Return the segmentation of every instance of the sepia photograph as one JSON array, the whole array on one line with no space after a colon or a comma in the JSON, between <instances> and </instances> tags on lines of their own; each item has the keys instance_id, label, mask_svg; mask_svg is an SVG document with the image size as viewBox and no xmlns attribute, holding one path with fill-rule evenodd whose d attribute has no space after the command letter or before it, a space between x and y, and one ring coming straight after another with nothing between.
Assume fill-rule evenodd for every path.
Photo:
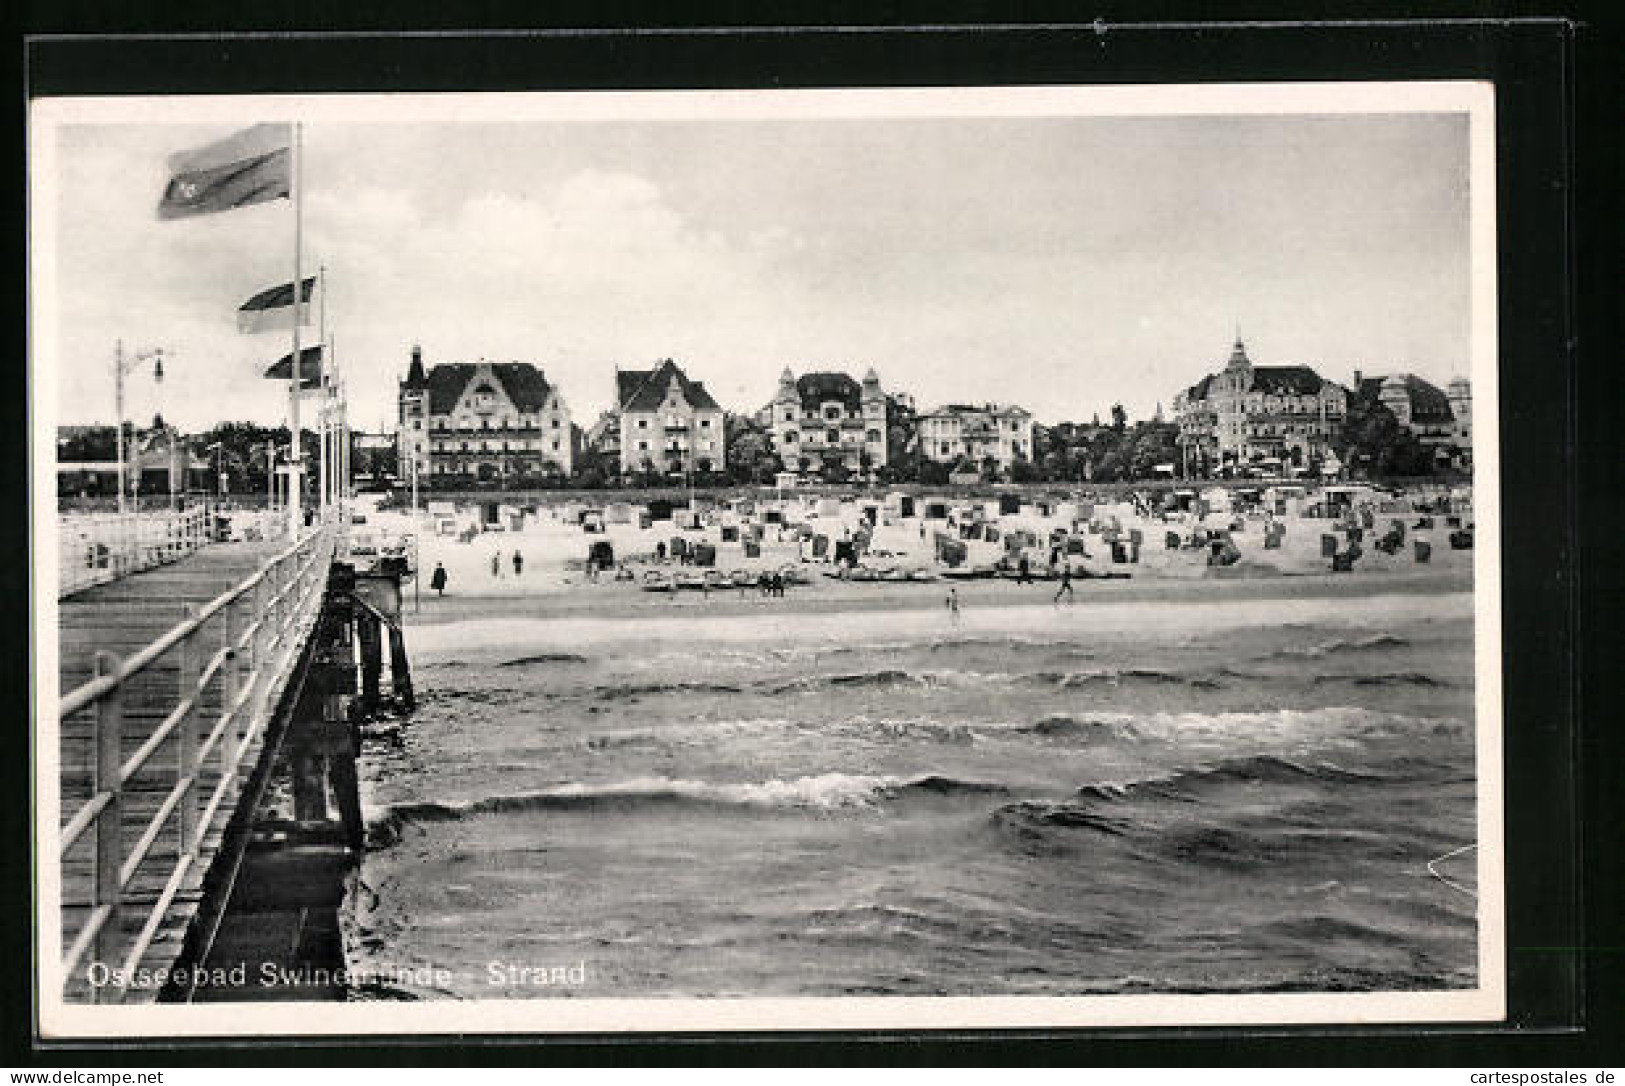
<instances>
[{"instance_id":1,"label":"sepia photograph","mask_svg":"<svg viewBox=\"0 0 1625 1086\"><path fill-rule=\"evenodd\" d=\"M1484 82L36 99L29 113L37 998L44 1037L1022 1028L1496 1021L1505 1011L1494 94Z\"/></svg>"}]
</instances>

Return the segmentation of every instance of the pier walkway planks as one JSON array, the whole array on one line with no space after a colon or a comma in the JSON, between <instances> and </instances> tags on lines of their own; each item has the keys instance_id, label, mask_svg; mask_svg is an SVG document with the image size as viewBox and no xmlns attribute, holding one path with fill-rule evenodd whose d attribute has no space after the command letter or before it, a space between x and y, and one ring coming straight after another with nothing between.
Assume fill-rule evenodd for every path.
<instances>
[{"instance_id":1,"label":"pier walkway planks","mask_svg":"<svg viewBox=\"0 0 1625 1086\"><path fill-rule=\"evenodd\" d=\"M288 545L279 541L212 544L169 564L88 589L59 602L58 638L60 691L65 694L94 676L94 654L105 650L125 658L153 642L187 617L186 604L201 607L247 579ZM171 651L125 685L121 747L126 760L146 741L175 704L180 682L178 653ZM94 737L92 714L86 712L62 721L59 741L62 824L92 797ZM237 798L233 788L212 826L202 828L202 863L195 864L155 939L148 965L176 955L199 899L202 880ZM178 758L160 751L127 786L121 826L127 856L177 777ZM86 918L93 872L90 834L61 861L63 946L72 942ZM161 876L155 875L130 885L123 898L117 943L127 942L139 929L163 888ZM154 859L176 854L178 847L172 819L153 848ZM205 625L206 645L220 646L225 634L225 620L218 614ZM206 797L219 781L218 765L208 764L203 771L199 792ZM84 976L68 978L68 998L85 998ZM218 713L218 694L203 706L209 719Z\"/></svg>"}]
</instances>

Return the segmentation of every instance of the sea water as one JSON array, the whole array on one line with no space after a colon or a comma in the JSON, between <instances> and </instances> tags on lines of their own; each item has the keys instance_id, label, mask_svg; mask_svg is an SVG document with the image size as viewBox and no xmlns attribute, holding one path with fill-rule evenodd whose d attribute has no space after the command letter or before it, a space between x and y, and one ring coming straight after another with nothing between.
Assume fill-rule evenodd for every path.
<instances>
[{"instance_id":1,"label":"sea water","mask_svg":"<svg viewBox=\"0 0 1625 1086\"><path fill-rule=\"evenodd\" d=\"M363 984L357 998L911 995L1382 991L1471 987L1477 982L1472 598L1459 594L1321 600L1012 607L842 615L761 614L638 621L513 619L419 627L409 632L422 706L406 722L371 733L363 755L369 843L350 903L350 965L361 976L438 978L434 984Z\"/></svg>"}]
</instances>

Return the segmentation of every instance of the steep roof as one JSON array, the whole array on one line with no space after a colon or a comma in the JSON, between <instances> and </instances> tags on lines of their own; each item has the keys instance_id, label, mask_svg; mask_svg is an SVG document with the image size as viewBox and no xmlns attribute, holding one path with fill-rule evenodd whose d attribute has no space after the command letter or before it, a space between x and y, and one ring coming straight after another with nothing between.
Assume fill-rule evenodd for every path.
<instances>
[{"instance_id":1,"label":"steep roof","mask_svg":"<svg viewBox=\"0 0 1625 1086\"><path fill-rule=\"evenodd\" d=\"M552 389L544 374L528 362L486 363L515 407L521 413L535 412L545 406ZM481 364L463 363L446 363L433 366L427 373L430 414L448 414L453 410Z\"/></svg>"},{"instance_id":2,"label":"steep roof","mask_svg":"<svg viewBox=\"0 0 1625 1086\"><path fill-rule=\"evenodd\" d=\"M1452 422L1455 416L1446 393L1426 380L1411 374L1397 375L1402 379L1406 393L1410 401L1412 420L1422 422ZM1362 399L1380 401L1382 387L1393 377L1366 377L1361 380L1358 392Z\"/></svg>"},{"instance_id":3,"label":"steep roof","mask_svg":"<svg viewBox=\"0 0 1625 1086\"><path fill-rule=\"evenodd\" d=\"M1282 366L1253 366L1253 390L1273 395L1314 395L1320 392L1323 381L1311 367L1300 365Z\"/></svg>"},{"instance_id":4,"label":"steep roof","mask_svg":"<svg viewBox=\"0 0 1625 1086\"><path fill-rule=\"evenodd\" d=\"M685 399L692 407L707 410L720 410L719 406L705 389L702 382L693 381L669 358L652 370L617 370L617 402L622 411L657 412L665 398L666 389L673 378L677 381Z\"/></svg>"},{"instance_id":5,"label":"steep roof","mask_svg":"<svg viewBox=\"0 0 1625 1086\"><path fill-rule=\"evenodd\" d=\"M862 389L858 382L845 373L826 371L806 373L796 380L796 389L804 410L816 410L823 402L838 401L850 412L859 412L862 406Z\"/></svg>"},{"instance_id":6,"label":"steep roof","mask_svg":"<svg viewBox=\"0 0 1625 1086\"><path fill-rule=\"evenodd\" d=\"M529 363L496 363L492 367L510 399L521 412L534 412L545 406L553 391L543 372Z\"/></svg>"}]
</instances>

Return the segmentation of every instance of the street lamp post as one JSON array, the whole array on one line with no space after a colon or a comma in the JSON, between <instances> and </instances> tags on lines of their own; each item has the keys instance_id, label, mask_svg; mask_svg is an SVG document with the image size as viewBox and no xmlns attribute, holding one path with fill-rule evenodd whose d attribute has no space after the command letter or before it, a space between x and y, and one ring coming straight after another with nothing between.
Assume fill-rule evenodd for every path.
<instances>
[{"instance_id":1,"label":"street lamp post","mask_svg":"<svg viewBox=\"0 0 1625 1086\"><path fill-rule=\"evenodd\" d=\"M219 504L223 507L226 491L226 476L223 464L223 441L216 441L205 446L205 452L212 450L216 452L216 469L217 493Z\"/></svg>"},{"instance_id":2,"label":"street lamp post","mask_svg":"<svg viewBox=\"0 0 1625 1086\"><path fill-rule=\"evenodd\" d=\"M411 456L409 461L411 485L411 505L414 518L419 514L419 466L418 451L415 444L411 447Z\"/></svg>"},{"instance_id":3,"label":"street lamp post","mask_svg":"<svg viewBox=\"0 0 1625 1086\"><path fill-rule=\"evenodd\" d=\"M273 512L276 507L275 482L276 474L276 442L270 440L264 445L267 456L267 510Z\"/></svg>"},{"instance_id":4,"label":"street lamp post","mask_svg":"<svg viewBox=\"0 0 1625 1086\"><path fill-rule=\"evenodd\" d=\"M123 426L125 418L124 385L126 375L149 360L154 362L153 376L155 383L161 383L163 378L162 357L165 349L156 348L125 357L121 339L116 341L115 356L116 429L119 491L118 498L118 510L121 515L126 511L127 485L126 480L126 459Z\"/></svg>"}]
</instances>

